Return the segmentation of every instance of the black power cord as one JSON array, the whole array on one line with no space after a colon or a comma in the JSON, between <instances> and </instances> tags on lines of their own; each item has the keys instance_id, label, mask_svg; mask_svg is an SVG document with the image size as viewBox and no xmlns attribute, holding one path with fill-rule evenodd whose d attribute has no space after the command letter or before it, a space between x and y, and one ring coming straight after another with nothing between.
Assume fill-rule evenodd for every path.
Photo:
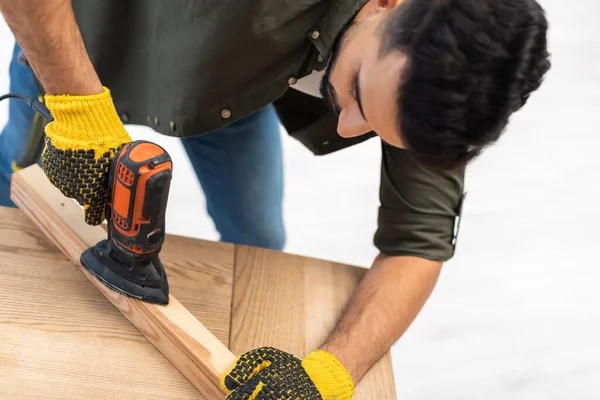
<instances>
[{"instance_id":1,"label":"black power cord","mask_svg":"<svg viewBox=\"0 0 600 400\"><path fill-rule=\"evenodd\" d=\"M9 93L4 95L0 96L0 101L11 98L19 99L23 101L28 104L31 108L40 114L48 123L54 120L50 112L47 108L43 103L36 99L31 99L25 96L19 94L13 93Z\"/></svg>"},{"instance_id":2,"label":"black power cord","mask_svg":"<svg viewBox=\"0 0 600 400\"><path fill-rule=\"evenodd\" d=\"M0 101L10 98L17 98L22 100L29 104L31 104L31 99L28 98L22 95L11 93L10 93L0 96Z\"/></svg>"},{"instance_id":3,"label":"black power cord","mask_svg":"<svg viewBox=\"0 0 600 400\"><path fill-rule=\"evenodd\" d=\"M39 159L44 147L44 134L43 130L34 130L30 135L24 151L19 159L14 161L13 168L20 169L25 168L37 162ZM48 108L40 101L36 99L31 99L22 95L14 93L10 93L0 96L0 101L11 98L18 99L24 102L46 120L46 123L50 123L54 120Z\"/></svg>"}]
</instances>

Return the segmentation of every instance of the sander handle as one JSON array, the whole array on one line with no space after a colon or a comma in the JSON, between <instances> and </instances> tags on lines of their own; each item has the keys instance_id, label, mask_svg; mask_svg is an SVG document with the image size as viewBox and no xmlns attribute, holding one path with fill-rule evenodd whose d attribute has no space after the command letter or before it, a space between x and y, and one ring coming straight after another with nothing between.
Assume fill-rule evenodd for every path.
<instances>
[{"instance_id":1,"label":"sander handle","mask_svg":"<svg viewBox=\"0 0 600 400\"><path fill-rule=\"evenodd\" d=\"M110 239L134 258L141 257L159 252L165 239L165 230L166 210L172 174L172 162L168 153L162 147L147 141L139 140L125 144L113 159L109 181L109 195L107 219L109 227Z\"/></svg>"}]
</instances>

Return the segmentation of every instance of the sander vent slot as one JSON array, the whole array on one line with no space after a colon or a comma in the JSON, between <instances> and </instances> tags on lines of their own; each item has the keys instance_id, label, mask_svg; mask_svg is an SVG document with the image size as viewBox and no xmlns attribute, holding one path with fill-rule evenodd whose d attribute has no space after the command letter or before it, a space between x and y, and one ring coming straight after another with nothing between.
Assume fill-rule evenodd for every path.
<instances>
[{"instance_id":1,"label":"sander vent slot","mask_svg":"<svg viewBox=\"0 0 600 400\"><path fill-rule=\"evenodd\" d=\"M128 228L128 224L126 220L120 216L114 211L112 211L112 218L113 222L117 224L124 229L126 229Z\"/></svg>"},{"instance_id":2,"label":"sander vent slot","mask_svg":"<svg viewBox=\"0 0 600 400\"><path fill-rule=\"evenodd\" d=\"M132 186L134 179L134 175L132 171L131 171L121 163L119 163L118 168L118 176L121 181L128 186Z\"/></svg>"}]
</instances>

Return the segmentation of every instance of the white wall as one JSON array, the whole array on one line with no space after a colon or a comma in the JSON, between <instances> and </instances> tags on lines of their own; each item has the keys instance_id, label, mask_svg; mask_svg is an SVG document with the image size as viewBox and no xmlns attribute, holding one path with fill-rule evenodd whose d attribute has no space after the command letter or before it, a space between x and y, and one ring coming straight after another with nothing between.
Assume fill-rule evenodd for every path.
<instances>
[{"instance_id":1,"label":"white wall","mask_svg":"<svg viewBox=\"0 0 600 400\"><path fill-rule=\"evenodd\" d=\"M600 3L590 0L569 1L541 0L551 22L550 43L554 64L542 89L535 93L527 106L514 117L504 138L470 168L467 179L468 192L456 257L446 264L437 288L422 314L393 349L398 395L401 399L600 399L600 290L599 234L600 218L600 134L600 26L597 22ZM317 158L284 134L285 184L285 216L289 239L286 251L367 266L376 253L372 243L378 200L380 146L376 139L331 156ZM171 232L203 238L217 239L212 223L205 214L203 196L178 140L162 137L142 127L130 127L133 138L145 137L165 145L178 164L169 205L168 225ZM13 40L5 25L0 25L0 93L8 90L8 66ZM6 120L6 104L0 104L0 125ZM335 176L335 185L328 183Z\"/></svg>"}]
</instances>

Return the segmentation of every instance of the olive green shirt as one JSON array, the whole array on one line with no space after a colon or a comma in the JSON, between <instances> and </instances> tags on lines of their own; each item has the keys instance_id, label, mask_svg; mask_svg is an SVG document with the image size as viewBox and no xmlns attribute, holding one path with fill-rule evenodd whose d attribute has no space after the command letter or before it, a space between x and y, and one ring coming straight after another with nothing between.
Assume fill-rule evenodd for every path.
<instances>
[{"instance_id":1,"label":"olive green shirt","mask_svg":"<svg viewBox=\"0 0 600 400\"><path fill-rule=\"evenodd\" d=\"M111 90L117 109L124 123L146 125L163 134L178 137L200 135L227 125L269 104L274 104L281 122L290 135L301 142L316 155L325 155L376 137L373 132L360 138L345 139L337 135L337 119L320 99L293 89L295 81L313 72L324 69L337 36L368 0L161 0L73 0L73 8L89 54L103 84ZM449 173L434 172L422 166L405 151L382 143L382 155L379 217L373 243L386 255L411 255L438 260L447 260L453 255L458 220L463 198L463 172Z\"/></svg>"}]
</instances>

